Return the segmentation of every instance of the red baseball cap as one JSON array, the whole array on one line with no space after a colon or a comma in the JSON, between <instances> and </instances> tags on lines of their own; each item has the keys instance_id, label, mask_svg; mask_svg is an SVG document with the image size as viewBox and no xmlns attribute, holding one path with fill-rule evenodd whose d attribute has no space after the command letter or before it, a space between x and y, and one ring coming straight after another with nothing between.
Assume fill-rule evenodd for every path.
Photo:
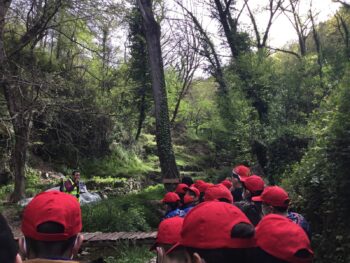
<instances>
[{"instance_id":1,"label":"red baseball cap","mask_svg":"<svg viewBox=\"0 0 350 263\"><path fill-rule=\"evenodd\" d=\"M222 184L218 184L213 186L212 186L207 189L204 196L204 201L217 201L220 199L225 199L228 201L232 204L234 200L233 201L233 197L231 193L227 188L227 187Z\"/></svg>"},{"instance_id":2,"label":"red baseball cap","mask_svg":"<svg viewBox=\"0 0 350 263\"><path fill-rule=\"evenodd\" d=\"M168 194L167 192L162 200L163 203L174 203L178 201L180 201L180 197L178 196L179 195L173 192L168 192Z\"/></svg>"},{"instance_id":3,"label":"red baseball cap","mask_svg":"<svg viewBox=\"0 0 350 263\"><path fill-rule=\"evenodd\" d=\"M276 214L269 214L260 221L256 228L256 240L258 247L277 258L292 263L301 263L312 262L313 254L314 254L311 248L310 241L302 228L287 218ZM306 257L298 257L296 253L301 251L306 252Z\"/></svg>"},{"instance_id":4,"label":"red baseball cap","mask_svg":"<svg viewBox=\"0 0 350 263\"><path fill-rule=\"evenodd\" d=\"M25 237L28 237L40 241L63 241L78 234L82 229L82 221L80 205L76 197L72 196L72 195L57 191L50 191L37 194L24 210L22 221L22 231ZM64 227L64 233L40 233L37 229L42 223L52 222L60 224Z\"/></svg>"},{"instance_id":5,"label":"red baseball cap","mask_svg":"<svg viewBox=\"0 0 350 263\"><path fill-rule=\"evenodd\" d=\"M153 250L160 244L174 245L175 244L180 241L180 233L182 228L183 222L183 218L179 217L174 217L163 220L158 227L158 231L157 235L156 242L151 248L151 250Z\"/></svg>"},{"instance_id":6,"label":"red baseball cap","mask_svg":"<svg viewBox=\"0 0 350 263\"><path fill-rule=\"evenodd\" d=\"M260 191L263 191L265 186L265 183L261 177L256 175L252 175L252 176L240 178L243 183L246 189L253 193Z\"/></svg>"},{"instance_id":7,"label":"red baseball cap","mask_svg":"<svg viewBox=\"0 0 350 263\"><path fill-rule=\"evenodd\" d=\"M250 168L246 167L248 166L241 165L237 165L239 166L234 167L232 171L232 173L233 173L239 176L240 179L246 177L248 177L250 174Z\"/></svg>"},{"instance_id":8,"label":"red baseball cap","mask_svg":"<svg viewBox=\"0 0 350 263\"><path fill-rule=\"evenodd\" d=\"M185 190L190 191L194 193L196 197L199 197L200 196L200 192L196 187L192 186L188 187L188 185Z\"/></svg>"},{"instance_id":9,"label":"red baseball cap","mask_svg":"<svg viewBox=\"0 0 350 263\"><path fill-rule=\"evenodd\" d=\"M289 198L288 194L283 188L276 186L269 186L264 189L263 193L259 196L253 197L252 200L255 201L262 202L272 206L279 207L288 207L290 199Z\"/></svg>"},{"instance_id":10,"label":"red baseball cap","mask_svg":"<svg viewBox=\"0 0 350 263\"><path fill-rule=\"evenodd\" d=\"M176 188L175 193L181 194L185 194L186 192L186 188L189 186L186 184L185 184L182 183L178 184Z\"/></svg>"},{"instance_id":11,"label":"red baseball cap","mask_svg":"<svg viewBox=\"0 0 350 263\"><path fill-rule=\"evenodd\" d=\"M254 237L250 238L232 238L231 235L232 229L238 224L242 223L251 225L249 219L236 207L230 204L222 202L203 202L191 210L184 219L180 241L167 252L169 254L177 248L182 246L203 249L235 248L250 248L256 246Z\"/></svg>"},{"instance_id":12,"label":"red baseball cap","mask_svg":"<svg viewBox=\"0 0 350 263\"><path fill-rule=\"evenodd\" d=\"M231 181L226 179L227 180L224 180L220 183L222 184L229 189L231 188L233 184L232 183Z\"/></svg>"},{"instance_id":13,"label":"red baseball cap","mask_svg":"<svg viewBox=\"0 0 350 263\"><path fill-rule=\"evenodd\" d=\"M192 185L195 187L198 189L199 189L199 186L206 183L205 181L201 180L196 180L194 184Z\"/></svg>"},{"instance_id":14,"label":"red baseball cap","mask_svg":"<svg viewBox=\"0 0 350 263\"><path fill-rule=\"evenodd\" d=\"M206 183L199 185L198 190L201 192L199 193L204 193L208 188L214 185L215 184L209 183Z\"/></svg>"}]
</instances>

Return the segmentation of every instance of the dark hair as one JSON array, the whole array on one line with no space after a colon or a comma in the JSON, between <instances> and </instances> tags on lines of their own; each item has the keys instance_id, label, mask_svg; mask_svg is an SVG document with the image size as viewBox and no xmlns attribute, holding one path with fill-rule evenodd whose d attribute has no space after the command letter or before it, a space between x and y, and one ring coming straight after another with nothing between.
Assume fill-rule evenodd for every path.
<instances>
[{"instance_id":1,"label":"dark hair","mask_svg":"<svg viewBox=\"0 0 350 263\"><path fill-rule=\"evenodd\" d=\"M273 207L277 212L281 213L285 213L288 209L288 207L283 207L273 206Z\"/></svg>"},{"instance_id":2,"label":"dark hair","mask_svg":"<svg viewBox=\"0 0 350 263\"><path fill-rule=\"evenodd\" d=\"M0 214L0 262L3 263L11 263L15 262L16 255L18 254L18 248L11 230L7 223L7 222L4 217Z\"/></svg>"},{"instance_id":3,"label":"dark hair","mask_svg":"<svg viewBox=\"0 0 350 263\"><path fill-rule=\"evenodd\" d=\"M254 263L288 263L288 262L281 259L277 258L258 247L251 250L249 256L248 255L249 262ZM311 261L312 255L310 252L305 249L302 249L298 251L293 255L297 258L307 260L305 259L310 259Z\"/></svg>"},{"instance_id":4,"label":"dark hair","mask_svg":"<svg viewBox=\"0 0 350 263\"><path fill-rule=\"evenodd\" d=\"M251 193L251 197L260 196L262 194L263 190L258 190L260 191L252 192Z\"/></svg>"},{"instance_id":5,"label":"dark hair","mask_svg":"<svg viewBox=\"0 0 350 263\"><path fill-rule=\"evenodd\" d=\"M239 175L233 172L232 172L231 176L236 179L240 182L241 182Z\"/></svg>"},{"instance_id":6,"label":"dark hair","mask_svg":"<svg viewBox=\"0 0 350 263\"><path fill-rule=\"evenodd\" d=\"M229 202L231 201L226 198L218 198L218 201L223 202L225 202L231 204L233 203Z\"/></svg>"},{"instance_id":7,"label":"dark hair","mask_svg":"<svg viewBox=\"0 0 350 263\"><path fill-rule=\"evenodd\" d=\"M76 173L80 173L80 171L79 170L73 170L72 175L73 177Z\"/></svg>"},{"instance_id":8,"label":"dark hair","mask_svg":"<svg viewBox=\"0 0 350 263\"><path fill-rule=\"evenodd\" d=\"M246 263L251 263L248 260L248 256L251 248L238 249L230 248L206 249L197 248L189 247L179 247L169 254L169 258L176 259L181 261L186 262L185 252L189 253L193 261L194 253L198 253L200 257L204 259L206 263L218 263L216 262L225 263L229 263L233 262ZM231 238L242 238L240 239L249 238L253 238L255 232L255 228L251 224L243 223L239 223L232 228L231 233Z\"/></svg>"},{"instance_id":9,"label":"dark hair","mask_svg":"<svg viewBox=\"0 0 350 263\"><path fill-rule=\"evenodd\" d=\"M261 212L261 207L260 207L254 203L246 201L242 201L238 202L235 202L234 205L238 207L248 218L255 227L260 221L262 217Z\"/></svg>"},{"instance_id":10,"label":"dark hair","mask_svg":"<svg viewBox=\"0 0 350 263\"><path fill-rule=\"evenodd\" d=\"M166 202L165 204L169 206L171 209L171 210L175 210L175 209L179 208L180 202L178 201L176 202Z\"/></svg>"},{"instance_id":11,"label":"dark hair","mask_svg":"<svg viewBox=\"0 0 350 263\"><path fill-rule=\"evenodd\" d=\"M200 192L199 201L200 203L204 202L204 198L205 192Z\"/></svg>"},{"instance_id":12,"label":"dark hair","mask_svg":"<svg viewBox=\"0 0 350 263\"><path fill-rule=\"evenodd\" d=\"M189 188L193 183L193 179L192 178L188 176L184 176L182 179L181 183L188 185Z\"/></svg>"},{"instance_id":13,"label":"dark hair","mask_svg":"<svg viewBox=\"0 0 350 263\"><path fill-rule=\"evenodd\" d=\"M250 192L250 197L249 195L248 201L251 201L252 197L259 196L262 194L263 190L261 190L253 192L247 188L244 182L241 182L243 187Z\"/></svg>"},{"instance_id":14,"label":"dark hair","mask_svg":"<svg viewBox=\"0 0 350 263\"><path fill-rule=\"evenodd\" d=\"M249 262L254 263L288 263L288 262L277 258L269 254L260 248L258 247L251 249L251 250L248 256L248 258Z\"/></svg>"},{"instance_id":15,"label":"dark hair","mask_svg":"<svg viewBox=\"0 0 350 263\"><path fill-rule=\"evenodd\" d=\"M59 257L65 254L69 249L73 247L77 236L75 236L63 241L41 241L35 240L31 238L26 237L27 253L30 255L34 255L37 257ZM53 222L46 222L41 224L37 227L37 231L40 233L52 234L63 233L64 231L64 226L60 224Z\"/></svg>"}]
</instances>

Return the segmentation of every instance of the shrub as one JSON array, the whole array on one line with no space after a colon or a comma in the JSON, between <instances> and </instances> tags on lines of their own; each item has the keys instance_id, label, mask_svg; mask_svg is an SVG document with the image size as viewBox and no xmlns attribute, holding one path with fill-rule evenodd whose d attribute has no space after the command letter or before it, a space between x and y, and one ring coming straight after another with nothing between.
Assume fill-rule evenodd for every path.
<instances>
[{"instance_id":1,"label":"shrub","mask_svg":"<svg viewBox=\"0 0 350 263\"><path fill-rule=\"evenodd\" d=\"M335 91L328 101L321 106L321 110L315 113L314 120L310 125L314 133L314 140L299 164L295 165L292 173L284 181L284 185L290 192L294 201L299 207L305 211L306 217L310 220L314 234L314 241L316 249L317 262L337 262L342 263L349 262L350 257L348 252L350 248L350 228L348 223L348 219L350 215L350 209L348 205L350 201L349 188L350 190L350 183L348 171L350 170L350 152L349 148L350 142L350 106L349 102L350 98L350 79L345 79L339 89Z\"/></svg>"},{"instance_id":2,"label":"shrub","mask_svg":"<svg viewBox=\"0 0 350 263\"><path fill-rule=\"evenodd\" d=\"M156 255L153 252L149 251L149 247L147 246L135 247L131 247L126 245L121 247L120 247L118 251L116 256L111 256L104 259L106 263L142 263L147 262Z\"/></svg>"},{"instance_id":3,"label":"shrub","mask_svg":"<svg viewBox=\"0 0 350 263\"><path fill-rule=\"evenodd\" d=\"M142 174L152 170L152 167L144 162L137 154L134 150L128 150L118 144L114 146L114 148L111 154L101 159L92 159L86 160L82 162L82 173L86 176L90 178L94 176L107 177L118 177L122 176L129 177Z\"/></svg>"},{"instance_id":4,"label":"shrub","mask_svg":"<svg viewBox=\"0 0 350 263\"><path fill-rule=\"evenodd\" d=\"M158 226L161 215L160 214L155 206L151 204L150 200L160 200L165 192L163 185L156 185L148 188L138 194L130 194L102 201L96 204L86 205L82 207L84 232L93 232L97 231L108 232L133 231L148 231Z\"/></svg>"}]
</instances>

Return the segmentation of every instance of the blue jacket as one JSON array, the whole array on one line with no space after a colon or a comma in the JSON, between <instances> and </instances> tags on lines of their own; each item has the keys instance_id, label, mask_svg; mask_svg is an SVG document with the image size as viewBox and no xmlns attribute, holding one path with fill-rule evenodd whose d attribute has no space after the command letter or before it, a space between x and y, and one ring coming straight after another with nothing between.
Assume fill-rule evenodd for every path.
<instances>
[{"instance_id":1,"label":"blue jacket","mask_svg":"<svg viewBox=\"0 0 350 263\"><path fill-rule=\"evenodd\" d=\"M287 218L288 218L294 222L295 223L302 227L310 239L311 235L311 230L310 225L302 215L294 212L288 212Z\"/></svg>"},{"instance_id":2,"label":"blue jacket","mask_svg":"<svg viewBox=\"0 0 350 263\"><path fill-rule=\"evenodd\" d=\"M194 208L194 205L192 205L183 209L184 214L187 215L188 212Z\"/></svg>"},{"instance_id":3,"label":"blue jacket","mask_svg":"<svg viewBox=\"0 0 350 263\"><path fill-rule=\"evenodd\" d=\"M184 217L186 215L183 210L178 209L174 209L176 210L173 210L169 212L164 216L163 220L168 218L177 217L175 216Z\"/></svg>"}]
</instances>

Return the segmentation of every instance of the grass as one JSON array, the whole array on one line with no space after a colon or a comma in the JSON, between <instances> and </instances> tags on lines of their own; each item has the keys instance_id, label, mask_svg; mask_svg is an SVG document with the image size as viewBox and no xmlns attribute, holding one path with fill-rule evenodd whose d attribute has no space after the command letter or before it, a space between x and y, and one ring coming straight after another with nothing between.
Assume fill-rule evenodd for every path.
<instances>
[{"instance_id":1,"label":"grass","mask_svg":"<svg viewBox=\"0 0 350 263\"><path fill-rule=\"evenodd\" d=\"M136 175L140 175L144 174L153 170L152 164L148 163L139 157L135 150L128 150L120 145L116 145L113 150L111 154L101 159L84 160L82 163L82 173L89 178L97 176L102 177L133 177Z\"/></svg>"},{"instance_id":2,"label":"grass","mask_svg":"<svg viewBox=\"0 0 350 263\"><path fill-rule=\"evenodd\" d=\"M136 247L132 247L125 245L118 248L118 251L116 251L116 255L114 256L105 257L104 259L106 263L143 263L147 262L156 255L153 252L149 251L149 247L147 246Z\"/></svg>"}]
</instances>

